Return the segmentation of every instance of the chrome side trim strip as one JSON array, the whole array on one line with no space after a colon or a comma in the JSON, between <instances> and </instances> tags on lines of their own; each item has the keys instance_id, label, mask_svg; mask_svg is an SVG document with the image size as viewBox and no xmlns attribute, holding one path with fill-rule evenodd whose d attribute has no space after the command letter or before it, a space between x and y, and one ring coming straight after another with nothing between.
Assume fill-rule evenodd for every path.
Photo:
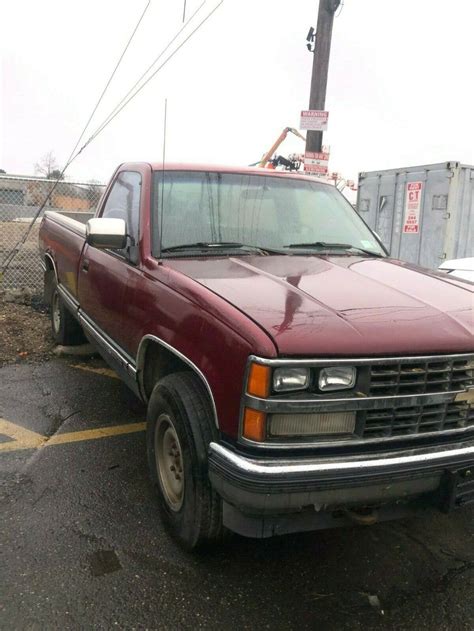
<instances>
[{"instance_id":1,"label":"chrome side trim strip","mask_svg":"<svg viewBox=\"0 0 474 631\"><path fill-rule=\"evenodd\" d=\"M68 307L73 313L78 318L79 307L79 303L69 291L62 284L58 284L58 290L61 296L66 303Z\"/></svg>"},{"instance_id":2,"label":"chrome side trim strip","mask_svg":"<svg viewBox=\"0 0 474 631\"><path fill-rule=\"evenodd\" d=\"M86 234L86 225L78 221L54 211L45 211L45 216L50 220L74 232L80 236L85 238Z\"/></svg>"},{"instance_id":3,"label":"chrome side trim strip","mask_svg":"<svg viewBox=\"0 0 474 631\"><path fill-rule=\"evenodd\" d=\"M332 472L356 473L363 470L378 469L381 473L384 469L389 470L393 467L399 467L404 465L425 464L438 464L442 466L443 462L459 458L472 458L474 463L474 446L422 454L399 456L398 457L351 461L347 460L326 462L316 461L311 461L304 463L280 463L276 461L259 461L241 456L218 443L211 442L209 446L210 455L214 454L223 459L243 473L259 476L276 476Z\"/></svg>"},{"instance_id":4,"label":"chrome side trim strip","mask_svg":"<svg viewBox=\"0 0 474 631\"><path fill-rule=\"evenodd\" d=\"M136 375L135 361L131 356L126 353L110 338L102 330L90 317L86 315L80 307L79 303L65 287L61 283L58 287L59 293L66 303L69 309L79 320L81 324L108 353L112 354L114 358L122 364L132 376Z\"/></svg>"},{"instance_id":5,"label":"chrome side trim strip","mask_svg":"<svg viewBox=\"0 0 474 631\"><path fill-rule=\"evenodd\" d=\"M87 316L79 309L79 319L82 325L102 347L118 361L122 364L125 369L134 377L136 374L135 361L120 348Z\"/></svg>"},{"instance_id":6,"label":"chrome side trim strip","mask_svg":"<svg viewBox=\"0 0 474 631\"><path fill-rule=\"evenodd\" d=\"M205 387L209 395L213 412L214 420L216 427L219 428L218 416L214 398L208 381L200 369L187 357L175 348L160 338L150 334L144 336L140 342L137 354L137 362L103 332L99 326L88 316L84 312L80 307L78 302L67 289L58 284L58 289L69 308L79 320L81 324L97 342L100 345L117 361L121 363L123 367L137 382L139 391L144 401L146 400L143 384L143 371L146 346L150 340L162 346L177 356L185 363L199 376Z\"/></svg>"},{"instance_id":7,"label":"chrome side trim strip","mask_svg":"<svg viewBox=\"0 0 474 631\"><path fill-rule=\"evenodd\" d=\"M146 398L143 381L143 372L146 350L149 341L155 342L174 354L191 368L199 377L203 383L208 393L210 398L214 416L214 421L217 428L219 428L219 422L215 402L211 388L207 379L201 370L186 356L168 343L154 335L148 334L141 339L137 353L136 368L138 375L139 388L143 398L146 402Z\"/></svg>"},{"instance_id":8,"label":"chrome side trim strip","mask_svg":"<svg viewBox=\"0 0 474 631\"><path fill-rule=\"evenodd\" d=\"M274 367L285 366L312 367L345 365L349 364L357 366L369 364L374 365L399 363L401 362L406 364L424 362L432 360L446 361L457 360L465 360L474 359L474 353L464 353L462 354L454 354L448 355L444 354L425 356L404 356L357 358L338 358L310 359L295 359L287 358L271 359L263 358L252 355L249 358L249 362L253 362Z\"/></svg>"},{"instance_id":9,"label":"chrome side trim strip","mask_svg":"<svg viewBox=\"0 0 474 631\"><path fill-rule=\"evenodd\" d=\"M136 382L137 372L134 359L129 355L110 338L108 337L96 323L84 313L75 297L62 285L58 283L58 290L71 313L75 316L86 331L93 337L97 344L107 352L128 374Z\"/></svg>"}]
</instances>

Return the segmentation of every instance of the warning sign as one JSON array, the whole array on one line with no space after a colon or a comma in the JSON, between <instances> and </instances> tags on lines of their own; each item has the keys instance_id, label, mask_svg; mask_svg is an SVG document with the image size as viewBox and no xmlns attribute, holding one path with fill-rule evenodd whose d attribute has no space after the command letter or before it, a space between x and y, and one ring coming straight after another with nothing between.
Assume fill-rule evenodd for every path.
<instances>
[{"instance_id":1,"label":"warning sign","mask_svg":"<svg viewBox=\"0 0 474 631\"><path fill-rule=\"evenodd\" d=\"M329 152L305 152L304 159L304 170L307 172L322 174L327 174L328 172Z\"/></svg>"},{"instance_id":2,"label":"warning sign","mask_svg":"<svg viewBox=\"0 0 474 631\"><path fill-rule=\"evenodd\" d=\"M423 186L422 182L409 182L406 186L405 209L403 229L403 233L419 233L419 224L421 203L422 187Z\"/></svg>"},{"instance_id":3,"label":"warning sign","mask_svg":"<svg viewBox=\"0 0 474 631\"><path fill-rule=\"evenodd\" d=\"M317 131L327 131L329 111L313 110L305 110L301 112L300 129L304 130Z\"/></svg>"}]
</instances>

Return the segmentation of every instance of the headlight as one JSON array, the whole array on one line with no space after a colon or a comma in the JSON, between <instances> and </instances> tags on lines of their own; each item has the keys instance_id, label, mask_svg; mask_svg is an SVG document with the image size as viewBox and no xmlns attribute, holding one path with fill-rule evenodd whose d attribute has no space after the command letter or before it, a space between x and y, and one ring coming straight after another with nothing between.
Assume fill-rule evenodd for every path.
<instances>
[{"instance_id":1,"label":"headlight","mask_svg":"<svg viewBox=\"0 0 474 631\"><path fill-rule=\"evenodd\" d=\"M356 367L351 367L340 366L336 367L327 367L320 370L318 383L320 391L330 391L348 389L352 388L355 384L356 380Z\"/></svg>"},{"instance_id":2,"label":"headlight","mask_svg":"<svg viewBox=\"0 0 474 631\"><path fill-rule=\"evenodd\" d=\"M303 390L307 388L309 384L309 368L278 368L274 370L273 377L273 389L277 392L288 391Z\"/></svg>"}]
</instances>

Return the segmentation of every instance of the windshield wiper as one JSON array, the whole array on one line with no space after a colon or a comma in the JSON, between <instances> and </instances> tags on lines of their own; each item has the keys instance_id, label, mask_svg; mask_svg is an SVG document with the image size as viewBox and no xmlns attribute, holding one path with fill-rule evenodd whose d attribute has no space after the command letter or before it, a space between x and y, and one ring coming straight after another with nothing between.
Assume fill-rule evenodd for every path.
<instances>
[{"instance_id":1,"label":"windshield wiper","mask_svg":"<svg viewBox=\"0 0 474 631\"><path fill-rule=\"evenodd\" d=\"M375 257L384 258L384 255L373 251L354 246L350 244L340 243L336 243L320 241L309 243L300 243L290 244L283 247L290 248L317 248L326 249L349 250L355 250Z\"/></svg>"},{"instance_id":2,"label":"windshield wiper","mask_svg":"<svg viewBox=\"0 0 474 631\"><path fill-rule=\"evenodd\" d=\"M290 248L311 248L316 247L327 248L344 249L348 249L352 247L350 244L339 243L335 243L320 241L304 243L295 243L284 246Z\"/></svg>"},{"instance_id":3,"label":"windshield wiper","mask_svg":"<svg viewBox=\"0 0 474 631\"><path fill-rule=\"evenodd\" d=\"M199 250L204 251L226 249L246 249L271 254L288 254L283 251L264 247L245 244L237 242L229 242L223 241L221 242L198 242L186 244L182 244L168 247L162 249L162 253L171 252L177 252L187 250Z\"/></svg>"},{"instance_id":4,"label":"windshield wiper","mask_svg":"<svg viewBox=\"0 0 474 631\"><path fill-rule=\"evenodd\" d=\"M350 249L372 256L379 258L385 258L385 255L378 252L374 252L374 251L358 247L359 246L350 246Z\"/></svg>"}]
</instances>

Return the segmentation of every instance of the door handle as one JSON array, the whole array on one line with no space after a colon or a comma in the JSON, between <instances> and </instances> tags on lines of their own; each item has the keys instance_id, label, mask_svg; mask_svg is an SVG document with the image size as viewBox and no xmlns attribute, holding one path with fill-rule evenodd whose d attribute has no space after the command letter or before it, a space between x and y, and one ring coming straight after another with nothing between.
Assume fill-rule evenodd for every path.
<instances>
[{"instance_id":1,"label":"door handle","mask_svg":"<svg viewBox=\"0 0 474 631\"><path fill-rule=\"evenodd\" d=\"M87 272L89 268L89 260L87 259L85 259L82 264L82 270L85 272Z\"/></svg>"}]
</instances>

